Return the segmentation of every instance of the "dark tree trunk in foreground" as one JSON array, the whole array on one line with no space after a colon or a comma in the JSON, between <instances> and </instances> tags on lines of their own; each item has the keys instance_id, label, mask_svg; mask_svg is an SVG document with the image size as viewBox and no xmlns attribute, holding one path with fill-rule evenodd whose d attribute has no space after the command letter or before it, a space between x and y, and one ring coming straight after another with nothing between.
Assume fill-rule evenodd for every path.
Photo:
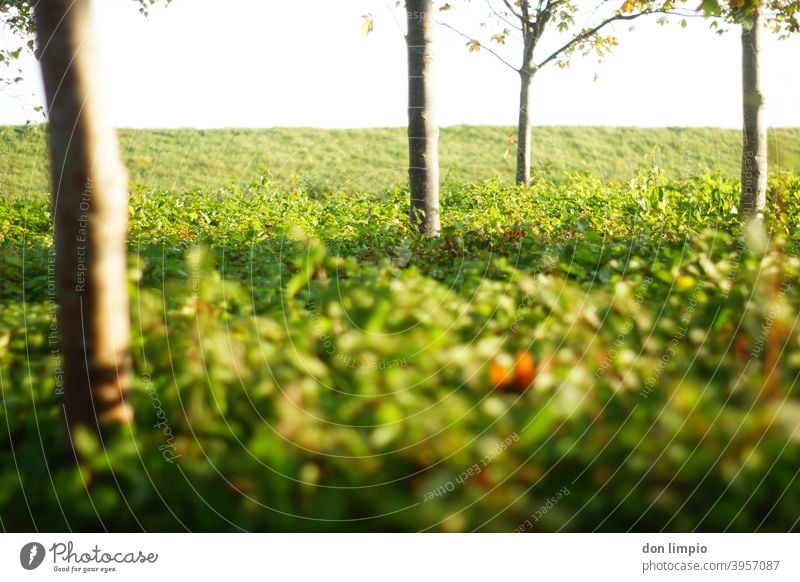
<instances>
[{"instance_id":1,"label":"dark tree trunk in foreground","mask_svg":"<svg viewBox=\"0 0 800 582\"><path fill-rule=\"evenodd\" d=\"M739 216L743 222L753 219L761 219L765 210L767 182L767 139L764 121L764 101L761 89L761 78L759 60L761 48L761 8L755 8L752 27L743 26L742 31L743 128L743 138L741 180L741 194L739 208Z\"/></svg>"},{"instance_id":2,"label":"dark tree trunk in foreground","mask_svg":"<svg viewBox=\"0 0 800 582\"><path fill-rule=\"evenodd\" d=\"M410 208L411 225L424 235L435 236L440 232L439 196L438 128L434 117L433 60L432 48L433 38L432 0L406 0L408 30L406 40L408 52L408 82L409 90L408 117Z\"/></svg>"},{"instance_id":3,"label":"dark tree trunk in foreground","mask_svg":"<svg viewBox=\"0 0 800 582\"><path fill-rule=\"evenodd\" d=\"M65 413L70 438L79 425L96 431L115 424L131 422L132 410L124 398L130 382L129 345L129 309L126 272L127 176L120 159L116 134L108 122L100 89L96 41L91 26L89 0L39 0L35 6L36 33L47 103L52 180L52 206L55 225L55 266L59 324L64 373L63 386Z\"/></svg>"}]
</instances>

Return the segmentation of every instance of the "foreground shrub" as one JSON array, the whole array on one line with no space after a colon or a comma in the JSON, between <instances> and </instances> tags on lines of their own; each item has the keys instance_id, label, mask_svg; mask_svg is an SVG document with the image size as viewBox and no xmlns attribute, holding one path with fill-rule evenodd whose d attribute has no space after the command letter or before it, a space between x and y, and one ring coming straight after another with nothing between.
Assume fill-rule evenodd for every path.
<instances>
[{"instance_id":1,"label":"foreground shrub","mask_svg":"<svg viewBox=\"0 0 800 582\"><path fill-rule=\"evenodd\" d=\"M457 188L446 197L444 235L436 241L414 239L404 227L403 192L381 200L344 194L312 199L301 192L276 192L267 181L216 196L140 193L132 199L131 278L134 337L136 426L102 444L85 435L79 443L84 460L77 469L64 452L58 366L51 334L55 312L48 288L49 228L44 204L3 202L2 313L0 317L0 419L0 515L4 529L396 531L793 530L799 526L800 408L796 384L800 366L798 247L790 227L797 224L799 183L790 176L774 180L773 198L782 210L768 231L739 232L733 214L736 184L712 176L672 183L650 172L621 187L576 174L559 181L540 180L528 191L493 183Z\"/></svg>"}]
</instances>

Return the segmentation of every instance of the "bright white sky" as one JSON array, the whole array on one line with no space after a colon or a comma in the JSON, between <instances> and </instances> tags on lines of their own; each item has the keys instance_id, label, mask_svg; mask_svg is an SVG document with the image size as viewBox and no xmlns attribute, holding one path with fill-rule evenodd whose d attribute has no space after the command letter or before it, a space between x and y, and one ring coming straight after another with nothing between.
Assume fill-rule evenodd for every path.
<instances>
[{"instance_id":1,"label":"bright white sky","mask_svg":"<svg viewBox=\"0 0 800 582\"><path fill-rule=\"evenodd\" d=\"M115 124L121 127L261 127L284 126L342 127L403 126L406 122L405 47L393 0L174 0L170 7L156 9L148 21L140 16L130 0L95 0L95 21L100 31L108 94ZM568 70L550 66L534 80L533 120L536 125L702 126L741 127L739 30L718 37L701 19L693 19L685 30L675 22L665 28L640 19L631 33L624 24L614 29L621 45L599 65L595 58L578 58ZM517 75L486 52L469 53L462 38L438 26L436 42L439 93L438 118L441 125L468 124L515 125L519 86ZM763 73L769 126L800 126L800 37L781 42L770 35L765 48ZM35 60L24 61L26 84L0 93L0 124L18 124L32 118L31 105L42 102L40 80ZM485 2L474 0L457 21L479 33L478 21L486 14ZM376 29L367 39L360 36L361 14L372 13ZM597 0L578 0L579 5L594 6ZM517 64L516 49L507 54Z\"/></svg>"}]
</instances>

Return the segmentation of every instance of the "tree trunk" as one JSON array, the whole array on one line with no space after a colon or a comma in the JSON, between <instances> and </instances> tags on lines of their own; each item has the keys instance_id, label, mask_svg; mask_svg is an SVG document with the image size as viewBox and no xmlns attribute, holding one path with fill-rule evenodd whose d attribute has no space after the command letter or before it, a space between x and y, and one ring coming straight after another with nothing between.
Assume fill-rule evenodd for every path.
<instances>
[{"instance_id":1,"label":"tree trunk","mask_svg":"<svg viewBox=\"0 0 800 582\"><path fill-rule=\"evenodd\" d=\"M408 118L410 205L410 220L413 227L423 234L436 237L440 230L439 197L438 127L435 122L433 76L433 17L431 0L406 0L408 33L406 38L408 54L408 85L409 89Z\"/></svg>"},{"instance_id":2,"label":"tree trunk","mask_svg":"<svg viewBox=\"0 0 800 582\"><path fill-rule=\"evenodd\" d=\"M753 219L762 220L766 204L767 174L767 139L764 121L764 101L761 89L761 77L759 61L761 46L761 8L757 7L753 15L753 27L743 26L742 31L743 132L742 164L741 171L741 192L739 208L739 216L743 222Z\"/></svg>"},{"instance_id":3,"label":"tree trunk","mask_svg":"<svg viewBox=\"0 0 800 582\"><path fill-rule=\"evenodd\" d=\"M516 182L523 185L530 186L531 152L530 96L531 84L533 74L530 70L522 69L520 72L520 90L519 115L517 137L517 151Z\"/></svg>"},{"instance_id":4,"label":"tree trunk","mask_svg":"<svg viewBox=\"0 0 800 582\"><path fill-rule=\"evenodd\" d=\"M108 121L100 88L96 41L91 26L89 0L39 0L35 5L36 32L49 118L48 124L52 180L52 208L55 227L54 245L57 302L64 375L63 388L65 413L70 443L76 427L85 426L98 432L103 428L132 421L132 410L124 398L130 382L129 343L129 309L126 271L127 176L120 159L116 134Z\"/></svg>"}]
</instances>

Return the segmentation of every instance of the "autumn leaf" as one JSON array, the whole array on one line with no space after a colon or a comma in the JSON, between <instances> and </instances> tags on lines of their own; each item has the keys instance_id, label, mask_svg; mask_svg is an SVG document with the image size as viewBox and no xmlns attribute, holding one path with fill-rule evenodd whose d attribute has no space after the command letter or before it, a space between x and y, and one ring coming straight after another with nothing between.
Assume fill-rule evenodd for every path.
<instances>
[{"instance_id":1,"label":"autumn leaf","mask_svg":"<svg viewBox=\"0 0 800 582\"><path fill-rule=\"evenodd\" d=\"M362 18L362 23L361 28L362 36L366 37L373 31L374 25L373 14L369 13L365 15L362 15L361 20Z\"/></svg>"},{"instance_id":2,"label":"autumn leaf","mask_svg":"<svg viewBox=\"0 0 800 582\"><path fill-rule=\"evenodd\" d=\"M722 11L718 0L703 0L702 7L704 12L706 16L720 16Z\"/></svg>"},{"instance_id":3,"label":"autumn leaf","mask_svg":"<svg viewBox=\"0 0 800 582\"><path fill-rule=\"evenodd\" d=\"M473 39L466 43L466 45L469 49L469 52L479 52L481 48L481 43L477 40Z\"/></svg>"},{"instance_id":4,"label":"autumn leaf","mask_svg":"<svg viewBox=\"0 0 800 582\"><path fill-rule=\"evenodd\" d=\"M449 3L445 3L442 7L439 8L440 11L448 11L452 9L452 7Z\"/></svg>"}]
</instances>

